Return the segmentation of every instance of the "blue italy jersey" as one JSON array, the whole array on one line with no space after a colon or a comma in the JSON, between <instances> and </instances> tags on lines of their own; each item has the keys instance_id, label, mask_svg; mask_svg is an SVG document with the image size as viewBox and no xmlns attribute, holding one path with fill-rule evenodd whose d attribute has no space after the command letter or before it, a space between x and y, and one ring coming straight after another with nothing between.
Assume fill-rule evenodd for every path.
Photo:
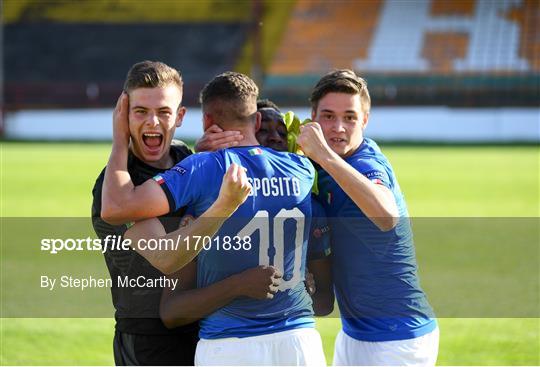
<instances>
[{"instance_id":1,"label":"blue italy jersey","mask_svg":"<svg viewBox=\"0 0 540 367\"><path fill-rule=\"evenodd\" d=\"M399 210L400 220L395 228L386 232L380 231L344 192L330 175L321 170L319 176L320 200L325 207L332 232L332 247L335 291L341 315L344 333L358 340L369 341L383 341L407 339L418 337L434 330L436 326L436 320L418 281L417 270L413 240L406 204L391 166L374 141L366 138L356 152L344 160L374 183L383 185L392 191Z\"/></svg>"},{"instance_id":2,"label":"blue italy jersey","mask_svg":"<svg viewBox=\"0 0 540 367\"><path fill-rule=\"evenodd\" d=\"M278 332L295 328L314 327L312 303L303 283L306 263L307 244L311 219L311 190L314 178L314 169L308 159L294 154L257 146L231 148L214 152L196 154L187 158L165 173L154 178L164 190L169 200L170 210L188 205L193 215L200 216L218 197L224 173L233 162L247 169L247 176L253 188L251 195L223 225L212 241L198 256L197 287L204 287L250 268L260 265L274 265L283 272L283 280L278 293L270 300L257 300L250 298L238 298L201 321L201 337L207 339L231 337L245 337Z\"/></svg>"}]
</instances>

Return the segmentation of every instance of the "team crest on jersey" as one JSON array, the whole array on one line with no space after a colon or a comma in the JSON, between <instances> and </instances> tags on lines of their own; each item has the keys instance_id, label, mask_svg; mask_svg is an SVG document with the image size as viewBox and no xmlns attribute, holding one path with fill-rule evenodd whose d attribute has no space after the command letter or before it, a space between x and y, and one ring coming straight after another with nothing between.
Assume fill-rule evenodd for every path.
<instances>
[{"instance_id":1,"label":"team crest on jersey","mask_svg":"<svg viewBox=\"0 0 540 367\"><path fill-rule=\"evenodd\" d=\"M263 153L262 149L258 148L253 148L249 150L248 151L248 152L251 156L260 155Z\"/></svg>"}]
</instances>

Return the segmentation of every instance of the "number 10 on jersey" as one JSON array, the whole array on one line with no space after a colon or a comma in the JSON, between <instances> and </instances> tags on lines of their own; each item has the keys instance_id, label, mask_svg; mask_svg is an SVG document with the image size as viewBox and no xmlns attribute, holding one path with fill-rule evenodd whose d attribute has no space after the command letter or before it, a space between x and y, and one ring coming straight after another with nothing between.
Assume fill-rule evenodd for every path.
<instances>
[{"instance_id":1,"label":"number 10 on jersey","mask_svg":"<svg viewBox=\"0 0 540 367\"><path fill-rule=\"evenodd\" d=\"M297 207L289 210L282 208L272 220L268 212L264 210L259 210L254 217L238 234L239 237L250 236L258 229L260 238L259 253L259 265L272 265L284 273L284 280L277 289L283 291L292 288L302 280L301 268L304 236L305 216ZM285 240L291 241L293 233L287 233L287 238L285 238L285 222L293 219L296 223L296 233L294 233L294 262L291 269L284 269L285 253ZM270 228L273 227L273 246L275 250L274 263L270 264ZM292 274L291 278L287 279L286 274Z\"/></svg>"}]
</instances>

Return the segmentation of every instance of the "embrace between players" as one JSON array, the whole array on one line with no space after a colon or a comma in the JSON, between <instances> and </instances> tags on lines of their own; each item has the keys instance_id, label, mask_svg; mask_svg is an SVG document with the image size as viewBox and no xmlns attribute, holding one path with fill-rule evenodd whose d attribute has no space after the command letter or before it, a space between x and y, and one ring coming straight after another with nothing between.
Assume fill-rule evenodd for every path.
<instances>
[{"instance_id":1,"label":"embrace between players","mask_svg":"<svg viewBox=\"0 0 540 367\"><path fill-rule=\"evenodd\" d=\"M438 346L438 329L433 313L418 282L414 249L406 205L390 164L373 141L362 136L369 117L370 99L365 81L349 70L336 70L322 77L311 93L312 122L302 126L297 142L306 156L287 152L287 129L278 108L268 101L257 104L258 88L252 80L241 73L227 72L214 77L200 93L204 132L194 154L181 142L171 141L176 127L180 126L186 110L181 104L183 83L178 71L162 63L145 61L131 67L114 113L112 152L107 166L95 183L92 212L94 227L100 238L112 233L133 239L206 237L213 239L205 249L185 243L179 250L113 251L104 253L111 276L121 275L157 278L166 274L179 280L177 289L141 289L111 288L116 314L116 331L113 345L116 364L237 365L326 365L325 358L313 316L332 312L335 290L343 326L335 342L334 365L435 365ZM222 241L244 241L240 250L226 250ZM308 157L318 165L318 195L312 197L316 170Z\"/></svg>"}]
</instances>

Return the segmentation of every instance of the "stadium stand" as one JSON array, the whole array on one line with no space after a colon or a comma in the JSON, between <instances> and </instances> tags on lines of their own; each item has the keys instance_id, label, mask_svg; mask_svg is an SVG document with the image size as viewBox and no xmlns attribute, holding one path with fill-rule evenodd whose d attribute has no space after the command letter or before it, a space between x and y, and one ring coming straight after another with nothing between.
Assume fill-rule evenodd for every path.
<instances>
[{"instance_id":1,"label":"stadium stand","mask_svg":"<svg viewBox=\"0 0 540 367\"><path fill-rule=\"evenodd\" d=\"M281 104L305 104L308 92L320 75L333 68L353 68L368 79L374 101L379 105L443 104L464 106L537 105L539 100L540 50L540 0L343 0L251 1L233 0L177 1L157 0L152 2L123 0L82 0L77 2L62 0L4 0L3 18L5 102L8 109L63 107L101 107L113 104L128 66L141 59L160 59L182 70L186 80L186 104L194 105L201 86L216 73L230 68L245 72L263 69L263 94ZM263 9L259 18L253 11L255 2Z\"/></svg>"},{"instance_id":2,"label":"stadium stand","mask_svg":"<svg viewBox=\"0 0 540 367\"><path fill-rule=\"evenodd\" d=\"M498 105L502 102L511 105L537 105L539 100L540 28L540 2L536 0L413 0L337 1L330 3L319 0L298 0L266 79L265 92L280 103L305 103L305 95L318 77L332 68L352 68L367 77L374 98L380 104Z\"/></svg>"},{"instance_id":3,"label":"stadium stand","mask_svg":"<svg viewBox=\"0 0 540 367\"><path fill-rule=\"evenodd\" d=\"M287 34L280 46L274 61L269 71L270 74L289 74L316 73L334 67L350 67L351 61L358 57L366 57L367 48L363 47L369 43L377 24L381 1L375 0L367 2L357 1L342 1L334 2L299 0L297 4L288 26ZM359 14L363 15L359 22Z\"/></svg>"},{"instance_id":4,"label":"stadium stand","mask_svg":"<svg viewBox=\"0 0 540 367\"><path fill-rule=\"evenodd\" d=\"M518 23L521 30L519 41L519 56L528 60L531 69L540 73L540 7L538 0L524 0L523 6L513 6L506 14L507 19Z\"/></svg>"},{"instance_id":5,"label":"stadium stand","mask_svg":"<svg viewBox=\"0 0 540 367\"><path fill-rule=\"evenodd\" d=\"M452 12L447 15L440 14L445 9L439 6L435 17L430 14L430 7L433 2L426 1L386 2L381 15L380 25L372 41L368 58L356 60L355 65L359 70L370 71L388 71L403 70L417 72L434 71L426 60L422 56L422 46L430 46L435 51L427 53L431 55L437 55L437 51L446 47L445 43L426 45L426 34L449 35L444 40L459 44L465 43L467 47L462 57L453 59L453 64L450 72L469 71L494 71L505 70L524 71L528 70L528 61L519 57L519 25L504 18L500 14L509 10L513 5L511 0L492 1L488 0L477 0L473 14L459 16ZM448 56L443 52L439 52L440 58Z\"/></svg>"},{"instance_id":6,"label":"stadium stand","mask_svg":"<svg viewBox=\"0 0 540 367\"><path fill-rule=\"evenodd\" d=\"M474 8L475 2L472 0L446 1L447 0L433 0L431 4L430 13L433 16L445 16L449 15L466 16L474 16Z\"/></svg>"},{"instance_id":7,"label":"stadium stand","mask_svg":"<svg viewBox=\"0 0 540 367\"><path fill-rule=\"evenodd\" d=\"M456 32L452 33L445 33L427 32L425 35L424 43L421 55L427 61L431 71L448 74L453 72L453 61L456 59L464 58L466 54L468 43L468 37L466 33L460 33Z\"/></svg>"},{"instance_id":8,"label":"stadium stand","mask_svg":"<svg viewBox=\"0 0 540 367\"><path fill-rule=\"evenodd\" d=\"M178 68L185 74L187 103L195 104L198 91L206 81L218 73L232 68L243 41L244 29L243 24L202 24L112 25L66 24L41 24L9 25L5 27L5 61L6 103L15 107L23 103L29 106L53 106L58 99L64 105L108 105L116 99L127 71L133 63L144 59L160 60Z\"/></svg>"},{"instance_id":9,"label":"stadium stand","mask_svg":"<svg viewBox=\"0 0 540 367\"><path fill-rule=\"evenodd\" d=\"M152 12L144 2L120 1L46 1L12 0L5 3L4 54L5 104L7 109L66 107L94 107L109 106L115 102L128 69L135 62L147 59L163 61L181 70L184 74L185 88L184 104L196 105L198 93L204 84L216 74L234 68L246 39L250 7L246 2L186 2L157 1L152 3Z\"/></svg>"},{"instance_id":10,"label":"stadium stand","mask_svg":"<svg viewBox=\"0 0 540 367\"><path fill-rule=\"evenodd\" d=\"M68 23L111 23L115 24L126 23L167 23L190 22L229 22L248 21L250 16L250 4L242 0L179 1L163 0L154 0L149 7L149 2L128 0L81 0L77 1L63 0L4 0L3 15L3 21L7 24L25 22L34 22L38 21Z\"/></svg>"}]
</instances>

